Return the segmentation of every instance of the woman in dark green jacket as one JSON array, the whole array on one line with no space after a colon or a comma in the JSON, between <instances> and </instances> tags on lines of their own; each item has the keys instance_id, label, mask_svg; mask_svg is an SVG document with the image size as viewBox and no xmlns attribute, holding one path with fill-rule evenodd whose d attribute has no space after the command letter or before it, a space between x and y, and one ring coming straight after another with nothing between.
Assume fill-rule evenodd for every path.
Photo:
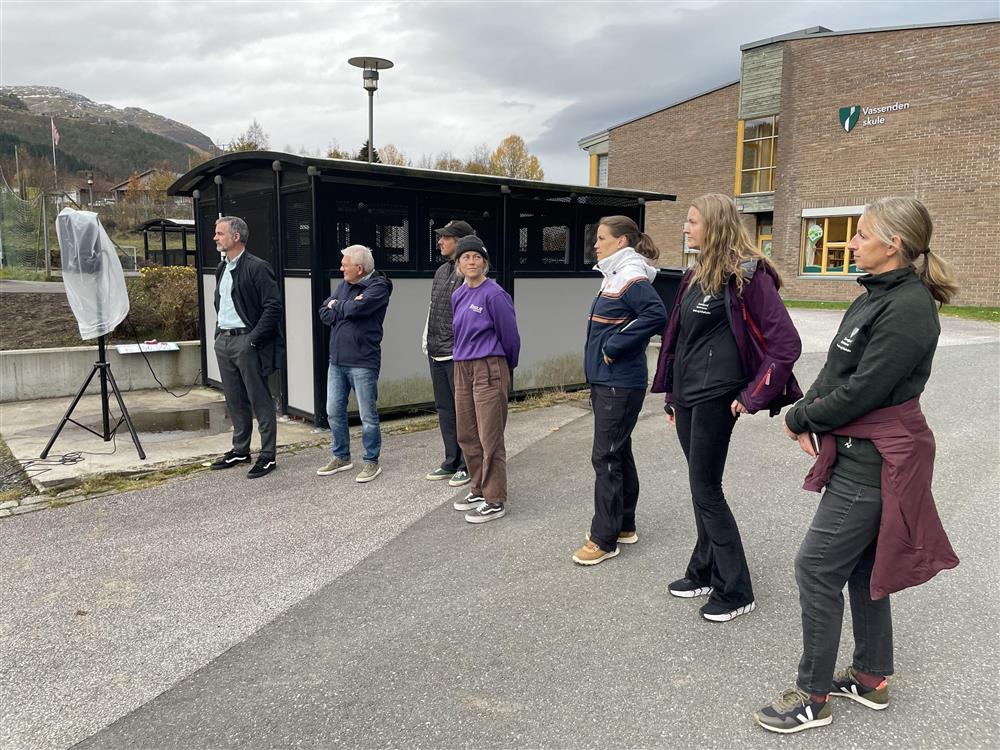
<instances>
[{"instance_id":1,"label":"woman in dark green jacket","mask_svg":"<svg viewBox=\"0 0 1000 750\"><path fill-rule=\"evenodd\" d=\"M893 672L892 627L889 596L873 599L871 585L883 507L883 458L873 441L854 436L851 430L901 406L914 413L930 440L917 400L929 377L940 330L937 305L950 301L957 289L948 265L929 249L933 223L925 206L913 198L884 198L868 205L848 246L855 264L867 274L857 280L866 290L846 312L815 383L785 417L785 431L809 455L816 456L812 435L836 432L835 440L824 439L823 450L836 450L831 477L795 562L803 625L803 651L796 685L753 716L764 729L780 733L793 733L832 722L828 696L846 697L876 710L888 706L888 678ZM849 589L855 646L852 664L834 675L843 615L843 586Z\"/></svg>"}]
</instances>

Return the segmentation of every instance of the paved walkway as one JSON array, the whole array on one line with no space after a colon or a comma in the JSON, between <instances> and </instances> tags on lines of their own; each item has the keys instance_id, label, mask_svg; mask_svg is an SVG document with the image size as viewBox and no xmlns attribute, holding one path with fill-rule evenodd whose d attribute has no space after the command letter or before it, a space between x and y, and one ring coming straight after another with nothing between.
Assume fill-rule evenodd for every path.
<instances>
[{"instance_id":1,"label":"paved walkway","mask_svg":"<svg viewBox=\"0 0 1000 750\"><path fill-rule=\"evenodd\" d=\"M82 748L359 747L497 748L774 747L780 740L751 724L749 713L792 683L801 641L792 560L818 497L798 490L809 460L782 436L778 422L758 415L737 424L726 486L746 541L759 609L724 626L699 620L696 603L669 598L664 585L681 572L694 537L681 451L662 418L659 397L650 396L634 436L643 487L638 544L593 570L573 566L569 557L587 529L591 504L590 414L574 404L513 415L509 429L511 503L508 518L478 528L465 524L449 504L461 492L418 478L440 455L436 432L391 436L384 441L384 476L359 486L349 476L315 477L326 453L316 448L283 457L280 471L254 483L228 472L206 472L150 490L103 498L0 522L4 567L0 645L4 686L0 747L12 748ZM934 492L962 565L894 598L898 676L890 709L878 714L855 704L836 704L834 725L788 740L798 747L990 748L1000 743L993 698L998 690L1000 601L996 575L998 532L997 327L949 322L923 404L939 443ZM823 358L810 352L797 370L809 382Z\"/></svg>"}]
</instances>

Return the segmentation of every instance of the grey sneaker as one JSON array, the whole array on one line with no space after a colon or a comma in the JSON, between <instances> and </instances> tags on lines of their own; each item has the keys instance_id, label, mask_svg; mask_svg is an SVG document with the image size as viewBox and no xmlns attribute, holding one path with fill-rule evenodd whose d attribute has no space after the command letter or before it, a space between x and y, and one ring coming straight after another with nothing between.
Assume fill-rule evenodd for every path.
<instances>
[{"instance_id":1,"label":"grey sneaker","mask_svg":"<svg viewBox=\"0 0 1000 750\"><path fill-rule=\"evenodd\" d=\"M428 480L433 481L450 479L455 473L442 468L438 468L425 475L425 479Z\"/></svg>"},{"instance_id":2,"label":"grey sneaker","mask_svg":"<svg viewBox=\"0 0 1000 750\"><path fill-rule=\"evenodd\" d=\"M349 459L344 459L333 457L325 466L317 470L317 475L322 476L327 476L353 468L353 462Z\"/></svg>"},{"instance_id":3,"label":"grey sneaker","mask_svg":"<svg viewBox=\"0 0 1000 750\"><path fill-rule=\"evenodd\" d=\"M505 508L503 503L494 503L484 502L476 509L465 515L465 520L470 523L475 524L479 524L484 523L501 518L505 515Z\"/></svg>"},{"instance_id":4,"label":"grey sneaker","mask_svg":"<svg viewBox=\"0 0 1000 750\"><path fill-rule=\"evenodd\" d=\"M468 511L477 509L480 506L485 503L484 497L477 495L470 491L462 500L456 501L453 504L453 508L458 511Z\"/></svg>"},{"instance_id":5,"label":"grey sneaker","mask_svg":"<svg viewBox=\"0 0 1000 750\"><path fill-rule=\"evenodd\" d=\"M362 469L356 477L356 482L361 483L369 482L375 479L382 471L380 465L375 462L366 462L363 465Z\"/></svg>"},{"instance_id":6,"label":"grey sneaker","mask_svg":"<svg viewBox=\"0 0 1000 750\"><path fill-rule=\"evenodd\" d=\"M459 470L452 475L448 482L449 485L453 487L458 487L469 483L472 480L467 471L463 470Z\"/></svg>"},{"instance_id":7,"label":"grey sneaker","mask_svg":"<svg viewBox=\"0 0 1000 750\"><path fill-rule=\"evenodd\" d=\"M829 725L832 721L832 712L828 701L815 703L809 694L796 687L785 691L770 705L763 707L754 714L754 718L760 726L769 731L784 734L796 733L811 728Z\"/></svg>"},{"instance_id":8,"label":"grey sneaker","mask_svg":"<svg viewBox=\"0 0 1000 750\"><path fill-rule=\"evenodd\" d=\"M856 676L857 672L852 665L834 674L831 692L828 694L832 697L847 697L867 707L877 710L882 710L888 707L889 701L889 681L884 677L878 687L873 689L866 687L859 682Z\"/></svg>"}]
</instances>

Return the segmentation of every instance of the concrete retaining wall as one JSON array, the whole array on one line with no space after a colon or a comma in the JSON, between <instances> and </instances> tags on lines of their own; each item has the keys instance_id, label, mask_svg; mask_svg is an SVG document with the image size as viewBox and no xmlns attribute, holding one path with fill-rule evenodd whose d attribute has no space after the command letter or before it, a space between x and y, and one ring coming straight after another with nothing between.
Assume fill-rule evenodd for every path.
<instances>
[{"instance_id":1,"label":"concrete retaining wall","mask_svg":"<svg viewBox=\"0 0 1000 750\"><path fill-rule=\"evenodd\" d=\"M89 346L26 350L0 351L0 402L19 401L75 395L97 359L97 344ZM146 356L160 381L169 388L188 387L193 383L200 369L200 341L178 342L180 350L169 352L147 352ZM117 383L122 391L128 391L158 387L142 354L119 355L113 346L108 346L108 360ZM95 376L88 389L88 393L99 393L99 378Z\"/></svg>"}]
</instances>

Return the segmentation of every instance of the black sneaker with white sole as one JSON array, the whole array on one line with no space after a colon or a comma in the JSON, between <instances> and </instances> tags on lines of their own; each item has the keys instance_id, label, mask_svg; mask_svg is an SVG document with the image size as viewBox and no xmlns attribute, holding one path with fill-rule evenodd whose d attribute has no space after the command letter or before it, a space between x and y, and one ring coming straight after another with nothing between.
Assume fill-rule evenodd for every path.
<instances>
[{"instance_id":1,"label":"black sneaker with white sole","mask_svg":"<svg viewBox=\"0 0 1000 750\"><path fill-rule=\"evenodd\" d=\"M715 622L726 622L734 619L739 616L752 612L755 608L755 602L751 600L748 604L733 608L731 605L710 601L699 609L701 614L704 619Z\"/></svg>"},{"instance_id":2,"label":"black sneaker with white sole","mask_svg":"<svg viewBox=\"0 0 1000 750\"><path fill-rule=\"evenodd\" d=\"M815 701L811 695L796 687L785 691L770 705L763 707L754 714L754 718L760 726L769 731L782 734L789 734L831 724L832 720L832 712L828 700L821 702Z\"/></svg>"},{"instance_id":3,"label":"black sneaker with white sole","mask_svg":"<svg viewBox=\"0 0 1000 750\"><path fill-rule=\"evenodd\" d=\"M470 523L477 524L484 523L501 518L505 515L505 508L503 503L493 503L485 502L473 511L465 515L465 520Z\"/></svg>"},{"instance_id":4,"label":"black sneaker with white sole","mask_svg":"<svg viewBox=\"0 0 1000 750\"><path fill-rule=\"evenodd\" d=\"M253 479L262 477L270 473L276 469L276 460L272 457L259 457L257 461L247 474L248 478Z\"/></svg>"},{"instance_id":5,"label":"black sneaker with white sole","mask_svg":"<svg viewBox=\"0 0 1000 750\"><path fill-rule=\"evenodd\" d=\"M455 501L453 504L453 508L458 511L469 511L477 509L481 505L485 503L485 498L470 492L461 500Z\"/></svg>"},{"instance_id":6,"label":"black sneaker with white sole","mask_svg":"<svg viewBox=\"0 0 1000 750\"><path fill-rule=\"evenodd\" d=\"M226 469L239 464L250 464L251 458L249 454L243 455L239 454L231 450L209 465L212 470Z\"/></svg>"},{"instance_id":7,"label":"black sneaker with white sole","mask_svg":"<svg viewBox=\"0 0 1000 750\"><path fill-rule=\"evenodd\" d=\"M713 587L695 583L690 579L685 577L669 584L668 589L669 593L674 596L684 598L692 598L709 595L713 592Z\"/></svg>"}]
</instances>

